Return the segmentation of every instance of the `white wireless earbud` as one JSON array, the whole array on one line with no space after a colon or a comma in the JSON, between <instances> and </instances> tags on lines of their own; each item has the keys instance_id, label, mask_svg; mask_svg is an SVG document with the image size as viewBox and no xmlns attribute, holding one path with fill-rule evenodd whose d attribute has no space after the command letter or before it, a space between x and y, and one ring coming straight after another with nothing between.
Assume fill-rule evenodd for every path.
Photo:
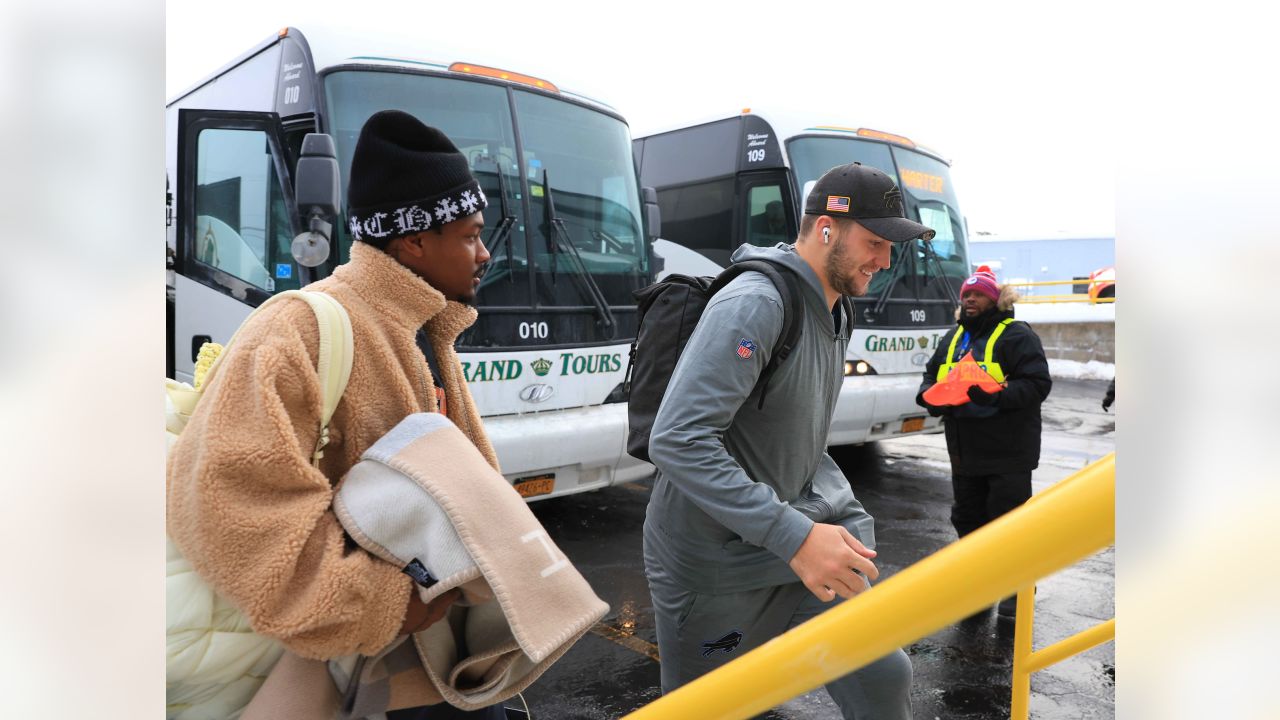
<instances>
[{"instance_id":1,"label":"white wireless earbud","mask_svg":"<svg viewBox=\"0 0 1280 720\"><path fill-rule=\"evenodd\" d=\"M823 228L824 244L829 244L829 240L830 228Z\"/></svg>"}]
</instances>

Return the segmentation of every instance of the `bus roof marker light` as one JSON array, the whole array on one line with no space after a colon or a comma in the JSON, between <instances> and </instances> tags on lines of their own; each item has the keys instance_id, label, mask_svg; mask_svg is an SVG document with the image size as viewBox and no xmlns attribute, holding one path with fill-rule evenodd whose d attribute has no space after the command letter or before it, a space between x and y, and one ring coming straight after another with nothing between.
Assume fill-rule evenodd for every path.
<instances>
[{"instance_id":1,"label":"bus roof marker light","mask_svg":"<svg viewBox=\"0 0 1280 720\"><path fill-rule=\"evenodd\" d=\"M450 71L459 72L533 86L543 90L559 93L558 88L551 82L534 77L515 72L485 66L456 62L448 66Z\"/></svg>"},{"instance_id":2,"label":"bus roof marker light","mask_svg":"<svg viewBox=\"0 0 1280 720\"><path fill-rule=\"evenodd\" d=\"M288 34L289 29L287 26L279 30L278 35L279 38L285 38Z\"/></svg>"},{"instance_id":3,"label":"bus roof marker light","mask_svg":"<svg viewBox=\"0 0 1280 720\"><path fill-rule=\"evenodd\" d=\"M864 128L859 128L856 133L862 137L876 139L910 148L915 148L915 143L906 137L880 131Z\"/></svg>"}]
</instances>

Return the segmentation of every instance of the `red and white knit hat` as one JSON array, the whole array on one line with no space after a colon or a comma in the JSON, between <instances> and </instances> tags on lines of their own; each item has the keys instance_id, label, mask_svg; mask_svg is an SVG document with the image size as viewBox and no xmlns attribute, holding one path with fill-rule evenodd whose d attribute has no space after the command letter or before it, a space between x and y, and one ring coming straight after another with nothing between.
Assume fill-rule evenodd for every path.
<instances>
[{"instance_id":1,"label":"red and white knit hat","mask_svg":"<svg viewBox=\"0 0 1280 720\"><path fill-rule=\"evenodd\" d=\"M962 284L960 292L961 299L968 292L979 292L987 296L994 302L998 302L1000 291L995 275L988 266L984 265L977 268L974 273Z\"/></svg>"}]
</instances>

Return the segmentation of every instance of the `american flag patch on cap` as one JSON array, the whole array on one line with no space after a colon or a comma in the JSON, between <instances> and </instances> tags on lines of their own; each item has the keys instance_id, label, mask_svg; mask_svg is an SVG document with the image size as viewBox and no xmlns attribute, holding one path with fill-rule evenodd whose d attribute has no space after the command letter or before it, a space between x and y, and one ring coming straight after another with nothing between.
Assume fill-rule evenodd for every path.
<instances>
[{"instance_id":1,"label":"american flag patch on cap","mask_svg":"<svg viewBox=\"0 0 1280 720\"><path fill-rule=\"evenodd\" d=\"M737 348L737 354L744 359L749 359L757 348L756 344L752 341L745 338L742 338Z\"/></svg>"},{"instance_id":2,"label":"american flag patch on cap","mask_svg":"<svg viewBox=\"0 0 1280 720\"><path fill-rule=\"evenodd\" d=\"M843 212L847 213L850 209L850 198L845 196L829 196L826 206L826 210L830 211Z\"/></svg>"}]
</instances>

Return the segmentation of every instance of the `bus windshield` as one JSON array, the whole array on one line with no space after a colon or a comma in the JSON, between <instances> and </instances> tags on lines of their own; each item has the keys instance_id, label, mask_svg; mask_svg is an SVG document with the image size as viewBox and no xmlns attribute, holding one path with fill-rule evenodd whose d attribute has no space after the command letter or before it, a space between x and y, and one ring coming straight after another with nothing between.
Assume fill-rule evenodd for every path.
<instances>
[{"instance_id":1,"label":"bus windshield","mask_svg":"<svg viewBox=\"0 0 1280 720\"><path fill-rule=\"evenodd\" d=\"M646 284L647 258L640 218L640 205L628 127L617 118L565 100L489 82L417 73L368 70L338 70L325 76L330 134L335 138L344 187L360 128L373 113L386 108L398 108L443 131L467 158L488 199L483 237L493 257L475 302L483 317L459 342L482 347L593 342L635 334L624 319L606 335L595 322L600 313L599 293L607 305L635 305L630 293ZM529 319L530 310L553 307L558 314L543 337L521 337L513 328ZM348 257L350 241L343 224L338 224L340 261Z\"/></svg>"},{"instance_id":2,"label":"bus windshield","mask_svg":"<svg viewBox=\"0 0 1280 720\"><path fill-rule=\"evenodd\" d=\"M934 229L937 234L928 245L918 240L894 249L892 264L900 266L899 270L877 273L868 291L868 297L879 297L890 282L894 283L890 297L943 300L954 299L961 283L969 273L963 222L947 165L932 157L900 146L852 138L802 136L788 140L788 151L798 187L802 194L807 183L815 181L831 167L855 161L894 174L903 193L908 216Z\"/></svg>"}]
</instances>

